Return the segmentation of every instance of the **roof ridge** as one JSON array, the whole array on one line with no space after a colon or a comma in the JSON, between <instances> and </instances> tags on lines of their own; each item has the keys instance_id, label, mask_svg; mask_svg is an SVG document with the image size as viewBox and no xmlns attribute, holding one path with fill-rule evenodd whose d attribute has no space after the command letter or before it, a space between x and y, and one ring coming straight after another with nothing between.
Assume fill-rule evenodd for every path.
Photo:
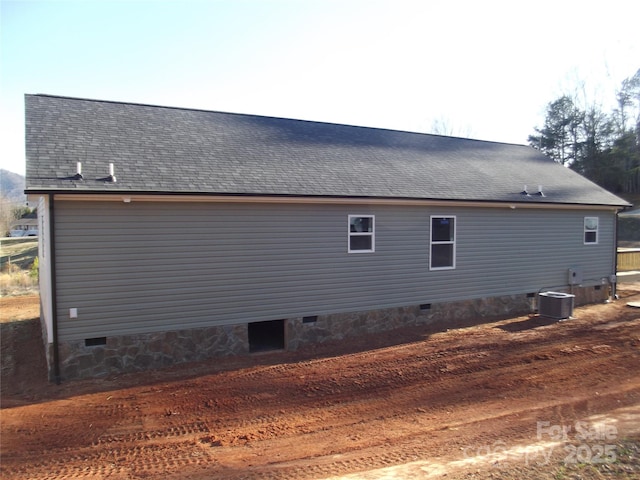
<instances>
[{"instance_id":1,"label":"roof ridge","mask_svg":"<svg viewBox=\"0 0 640 480\"><path fill-rule=\"evenodd\" d=\"M431 133L396 129L384 127L375 127L371 126L322 121L267 115L204 109L192 107L184 107L115 100L107 100L68 96L38 93L39 94L25 94L25 96L53 98L120 105L126 105L166 109L187 111L209 113L255 118L269 119L332 126L354 128L369 130L382 131L415 135L437 137L448 139L504 145L532 148L524 144L496 141Z\"/></svg>"}]
</instances>

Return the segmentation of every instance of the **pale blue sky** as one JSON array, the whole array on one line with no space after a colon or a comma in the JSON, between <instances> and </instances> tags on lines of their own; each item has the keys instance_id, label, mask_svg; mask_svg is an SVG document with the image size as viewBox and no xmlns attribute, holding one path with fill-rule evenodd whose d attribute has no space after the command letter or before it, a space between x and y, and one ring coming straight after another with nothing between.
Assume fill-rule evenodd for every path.
<instances>
[{"instance_id":1,"label":"pale blue sky","mask_svg":"<svg viewBox=\"0 0 640 480\"><path fill-rule=\"evenodd\" d=\"M424 132L430 132L434 120L446 120L456 132L473 138L523 144L535 126L542 123L545 105L583 80L589 101L612 102L619 83L640 68L639 1L623 0L596 2L549 0L531 2L459 0L182 0L76 1L0 0L0 167L24 174L24 93L39 93L265 115Z\"/></svg>"}]
</instances>

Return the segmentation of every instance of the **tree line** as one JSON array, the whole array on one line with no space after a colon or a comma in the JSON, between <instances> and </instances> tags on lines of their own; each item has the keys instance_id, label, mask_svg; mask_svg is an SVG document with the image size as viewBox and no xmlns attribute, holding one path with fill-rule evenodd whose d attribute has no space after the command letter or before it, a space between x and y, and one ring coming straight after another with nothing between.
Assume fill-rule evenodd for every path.
<instances>
[{"instance_id":1,"label":"tree line","mask_svg":"<svg viewBox=\"0 0 640 480\"><path fill-rule=\"evenodd\" d=\"M556 161L575 170L604 188L618 194L640 194L640 68L634 75L624 80L616 93L616 107L610 112L606 112L598 105L594 104L582 106L577 94L561 96L547 105L544 126L534 129L536 133L528 137L529 144L552 158Z\"/></svg>"}]
</instances>

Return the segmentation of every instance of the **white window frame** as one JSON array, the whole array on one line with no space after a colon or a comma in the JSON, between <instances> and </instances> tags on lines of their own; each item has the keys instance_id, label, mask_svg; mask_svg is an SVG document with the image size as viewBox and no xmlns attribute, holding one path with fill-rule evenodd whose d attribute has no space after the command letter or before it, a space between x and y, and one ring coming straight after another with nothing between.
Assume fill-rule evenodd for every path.
<instances>
[{"instance_id":1,"label":"white window frame","mask_svg":"<svg viewBox=\"0 0 640 480\"><path fill-rule=\"evenodd\" d=\"M434 271L441 270L452 270L456 268L456 242L458 225L457 224L457 219L455 215L448 215L444 214L442 215L431 215L429 222L429 233L430 237L429 250L429 269ZM453 234L453 239L448 241L433 241L433 219L444 218L452 219L454 223ZM452 245L452 266L434 267L432 266L433 254L433 245Z\"/></svg>"},{"instance_id":2,"label":"white window frame","mask_svg":"<svg viewBox=\"0 0 640 480\"><path fill-rule=\"evenodd\" d=\"M590 216L584 217L583 226L583 243L586 245L597 245L599 242L599 217ZM595 241L587 241L586 236L588 232L595 232ZM588 220L595 220L595 230L591 229L587 230L587 224Z\"/></svg>"},{"instance_id":3,"label":"white window frame","mask_svg":"<svg viewBox=\"0 0 640 480\"><path fill-rule=\"evenodd\" d=\"M347 245L348 253L375 253L375 215L367 214L349 214L348 216L347 229L348 233L347 238ZM367 218L371 219L371 232L351 232L351 222L352 218ZM371 237L371 249L351 249L351 238L356 236L367 236Z\"/></svg>"}]
</instances>

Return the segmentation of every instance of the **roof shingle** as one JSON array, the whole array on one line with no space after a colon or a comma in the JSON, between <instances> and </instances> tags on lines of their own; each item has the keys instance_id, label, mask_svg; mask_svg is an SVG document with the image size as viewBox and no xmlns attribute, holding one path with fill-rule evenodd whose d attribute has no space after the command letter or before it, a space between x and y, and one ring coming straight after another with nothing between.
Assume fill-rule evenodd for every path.
<instances>
[{"instance_id":1,"label":"roof shingle","mask_svg":"<svg viewBox=\"0 0 640 480\"><path fill-rule=\"evenodd\" d=\"M482 201L560 203L625 206L626 202L527 146L398 131L258 116L41 95L26 95L27 192L46 191L270 195L394 198ZM521 196L525 184L533 194L541 184L546 196ZM107 181L110 162L114 164L117 183ZM76 162L82 162L83 181L75 180Z\"/></svg>"}]
</instances>

